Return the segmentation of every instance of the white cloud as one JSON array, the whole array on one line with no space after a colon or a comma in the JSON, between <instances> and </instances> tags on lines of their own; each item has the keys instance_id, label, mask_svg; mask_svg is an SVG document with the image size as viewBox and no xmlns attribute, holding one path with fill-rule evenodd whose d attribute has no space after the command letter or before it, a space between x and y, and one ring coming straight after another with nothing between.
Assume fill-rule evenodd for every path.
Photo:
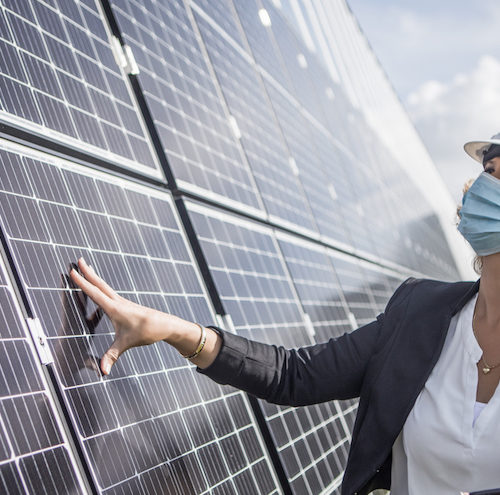
<instances>
[{"instance_id":1,"label":"white cloud","mask_svg":"<svg viewBox=\"0 0 500 495\"><path fill-rule=\"evenodd\" d=\"M463 150L463 145L466 141L487 138L500 131L500 120L497 115L500 108L500 59L486 55L480 58L471 72L467 74L460 73L447 83L432 81L425 82L409 95L406 104L411 117L422 137L437 167L454 198L459 202L461 187L466 179L476 175L482 170L480 165L468 157Z\"/></svg>"},{"instance_id":2,"label":"white cloud","mask_svg":"<svg viewBox=\"0 0 500 495\"><path fill-rule=\"evenodd\" d=\"M404 98L419 84L430 78L442 81L449 80L454 72L461 70L470 71L481 54L498 55L498 26L500 22L500 2L496 0L481 0L481 2L458 2L454 0L422 0L418 2L407 0L382 0L375 2L368 0L347 0L353 5L355 15L359 15L361 25L388 75L400 95Z\"/></svg>"}]
</instances>

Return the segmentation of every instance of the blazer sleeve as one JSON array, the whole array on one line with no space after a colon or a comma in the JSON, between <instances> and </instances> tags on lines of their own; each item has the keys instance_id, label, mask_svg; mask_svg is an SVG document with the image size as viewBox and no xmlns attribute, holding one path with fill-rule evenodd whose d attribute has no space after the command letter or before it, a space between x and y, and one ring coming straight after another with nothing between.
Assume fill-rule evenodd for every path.
<instances>
[{"instance_id":1,"label":"blazer sleeve","mask_svg":"<svg viewBox=\"0 0 500 495\"><path fill-rule=\"evenodd\" d=\"M374 321L340 337L320 344L294 349L253 341L212 326L221 335L223 342L219 353L213 363L205 369L196 370L221 384L228 384L272 403L296 406L302 406L337 399L345 399L359 396L367 366L371 357L376 351L387 311L393 303L397 302L408 283L416 279L408 279L394 293L385 310Z\"/></svg>"}]
</instances>

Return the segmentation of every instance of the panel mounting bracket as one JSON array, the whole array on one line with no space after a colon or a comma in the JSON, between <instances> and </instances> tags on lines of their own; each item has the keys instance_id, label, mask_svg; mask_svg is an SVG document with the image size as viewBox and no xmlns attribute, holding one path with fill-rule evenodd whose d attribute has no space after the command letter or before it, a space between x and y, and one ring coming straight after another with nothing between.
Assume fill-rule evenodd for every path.
<instances>
[{"instance_id":1,"label":"panel mounting bracket","mask_svg":"<svg viewBox=\"0 0 500 495\"><path fill-rule=\"evenodd\" d=\"M39 318L26 318L27 325L32 337L38 354L42 365L46 365L50 364L54 362L53 356L45 334L40 321Z\"/></svg>"},{"instance_id":2,"label":"panel mounting bracket","mask_svg":"<svg viewBox=\"0 0 500 495\"><path fill-rule=\"evenodd\" d=\"M220 315L221 314L216 314L216 318L218 326L219 326L223 329L231 333L236 334L236 331L230 314Z\"/></svg>"},{"instance_id":3,"label":"panel mounting bracket","mask_svg":"<svg viewBox=\"0 0 500 495\"><path fill-rule=\"evenodd\" d=\"M358 324L355 316L352 312L348 312L348 320L352 330L356 330L357 329L359 325Z\"/></svg>"},{"instance_id":4,"label":"panel mounting bracket","mask_svg":"<svg viewBox=\"0 0 500 495\"><path fill-rule=\"evenodd\" d=\"M292 170L292 172L295 176L299 176L299 169L296 162L295 158L291 156L289 156L288 161L290 166Z\"/></svg>"},{"instance_id":5,"label":"panel mounting bracket","mask_svg":"<svg viewBox=\"0 0 500 495\"><path fill-rule=\"evenodd\" d=\"M316 331L313 324L309 314L308 313L304 313L304 318L306 330L309 336L310 336L313 340L316 334Z\"/></svg>"},{"instance_id":6,"label":"panel mounting bracket","mask_svg":"<svg viewBox=\"0 0 500 495\"><path fill-rule=\"evenodd\" d=\"M132 51L129 45L122 45L119 39L115 35L111 39L111 45L114 57L117 64L120 67L128 74L135 75L139 74L139 69Z\"/></svg>"}]
</instances>

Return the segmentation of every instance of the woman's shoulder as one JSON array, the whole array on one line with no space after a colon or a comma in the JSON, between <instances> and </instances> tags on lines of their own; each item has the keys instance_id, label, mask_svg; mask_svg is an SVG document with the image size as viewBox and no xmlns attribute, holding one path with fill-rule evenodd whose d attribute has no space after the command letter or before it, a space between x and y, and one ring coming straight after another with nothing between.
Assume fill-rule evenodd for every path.
<instances>
[{"instance_id":1,"label":"woman's shoulder","mask_svg":"<svg viewBox=\"0 0 500 495\"><path fill-rule=\"evenodd\" d=\"M395 291L388 303L386 309L389 309L396 305L400 304L404 301L410 302L415 301L420 307L429 305L436 306L449 306L454 310L459 306L467 301L477 290L479 286L479 280L475 281L456 281L452 282L428 278L420 278L410 277L404 281Z\"/></svg>"}]
</instances>

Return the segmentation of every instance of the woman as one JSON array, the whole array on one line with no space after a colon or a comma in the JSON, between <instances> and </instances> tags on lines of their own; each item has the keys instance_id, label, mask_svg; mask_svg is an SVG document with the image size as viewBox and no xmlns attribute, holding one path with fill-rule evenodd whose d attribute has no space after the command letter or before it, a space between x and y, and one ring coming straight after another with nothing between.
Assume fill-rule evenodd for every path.
<instances>
[{"instance_id":1,"label":"woman","mask_svg":"<svg viewBox=\"0 0 500 495\"><path fill-rule=\"evenodd\" d=\"M367 493L374 489L392 487L393 494L456 494L461 490L474 491L500 486L498 451L500 434L500 396L497 390L500 374L500 133L490 140L466 143L465 150L484 165L484 171L464 196L459 229L482 259L481 279L476 282L449 283L410 278L396 290L383 313L373 322L352 333L326 343L294 350L258 343L215 328L205 328L177 317L138 305L119 296L80 258L79 265L82 275L72 269L71 278L110 317L115 329L115 340L101 360L102 371L107 375L121 354L132 347L166 341L197 366L198 370L220 383L229 384L269 401L280 404L305 405L335 399L359 397L359 406L342 488L342 494Z\"/></svg>"}]
</instances>

